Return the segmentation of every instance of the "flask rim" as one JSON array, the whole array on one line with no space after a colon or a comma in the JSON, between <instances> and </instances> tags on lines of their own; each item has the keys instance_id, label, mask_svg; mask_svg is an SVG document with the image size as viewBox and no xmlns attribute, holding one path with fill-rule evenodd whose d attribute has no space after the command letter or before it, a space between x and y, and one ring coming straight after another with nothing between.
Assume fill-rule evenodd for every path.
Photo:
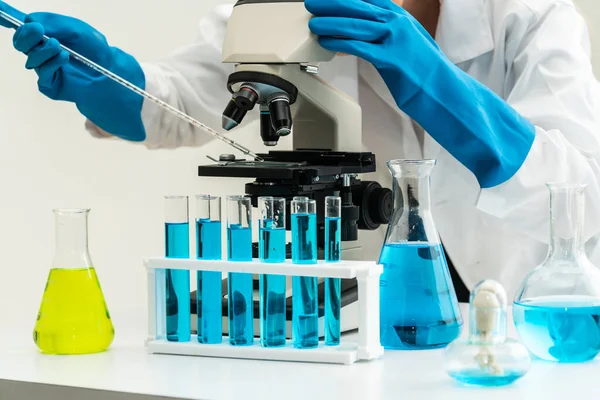
<instances>
[{"instance_id":1,"label":"flask rim","mask_svg":"<svg viewBox=\"0 0 600 400\"><path fill-rule=\"evenodd\" d=\"M86 214L90 212L92 210L89 208L56 208L52 211L56 214L65 215L69 215Z\"/></svg>"},{"instance_id":2,"label":"flask rim","mask_svg":"<svg viewBox=\"0 0 600 400\"><path fill-rule=\"evenodd\" d=\"M387 166L401 165L435 165L437 161L434 159L419 159L421 160L413 159L396 159L387 161Z\"/></svg>"},{"instance_id":3,"label":"flask rim","mask_svg":"<svg viewBox=\"0 0 600 400\"><path fill-rule=\"evenodd\" d=\"M229 201L239 201L250 202L251 198L247 196L243 195L229 195L225 198Z\"/></svg>"},{"instance_id":4,"label":"flask rim","mask_svg":"<svg viewBox=\"0 0 600 400\"><path fill-rule=\"evenodd\" d=\"M216 196L208 194L198 194L194 197L198 200L220 200L221 198L220 196Z\"/></svg>"},{"instance_id":5,"label":"flask rim","mask_svg":"<svg viewBox=\"0 0 600 400\"><path fill-rule=\"evenodd\" d=\"M558 181L556 182L550 182L546 183L546 186L551 189L585 189L588 185L584 183L574 183L562 182Z\"/></svg>"},{"instance_id":6,"label":"flask rim","mask_svg":"<svg viewBox=\"0 0 600 400\"><path fill-rule=\"evenodd\" d=\"M269 201L280 202L286 198L282 197L266 196L265 196L260 196L259 198L258 196L258 201Z\"/></svg>"}]
</instances>

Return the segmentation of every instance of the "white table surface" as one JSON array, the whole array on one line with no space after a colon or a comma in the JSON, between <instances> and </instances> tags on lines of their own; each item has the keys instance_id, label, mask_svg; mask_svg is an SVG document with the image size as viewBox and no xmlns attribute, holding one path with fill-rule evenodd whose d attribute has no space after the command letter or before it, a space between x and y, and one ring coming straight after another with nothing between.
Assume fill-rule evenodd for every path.
<instances>
[{"instance_id":1,"label":"white table surface","mask_svg":"<svg viewBox=\"0 0 600 400\"><path fill-rule=\"evenodd\" d=\"M358 363L351 366L259 361L156 355L148 355L143 346L145 335L143 321L135 322L136 318L131 318L129 327L122 327L109 351L100 354L79 356L52 356L40 354L32 342L30 329L19 332L2 332L0 344L0 399L13 399L30 398L33 387L39 387L46 400L53 399L48 392L63 400L83 398L84 389L106 390L97 398L108 399L144 398L133 394L189 399L249 400L342 399L444 399L482 399L486 400L503 399L600 399L600 359L583 364L567 365L535 361L529 373L511 386L500 388L467 388L455 383L445 372L443 366L443 350L386 352L383 358L375 361ZM514 329L508 333L514 337Z\"/></svg>"}]
</instances>

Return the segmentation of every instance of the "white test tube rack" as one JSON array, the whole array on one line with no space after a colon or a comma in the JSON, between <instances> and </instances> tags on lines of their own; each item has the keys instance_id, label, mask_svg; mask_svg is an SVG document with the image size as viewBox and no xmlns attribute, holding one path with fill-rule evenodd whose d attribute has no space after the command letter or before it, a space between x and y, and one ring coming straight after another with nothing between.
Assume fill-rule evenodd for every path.
<instances>
[{"instance_id":1,"label":"white test tube rack","mask_svg":"<svg viewBox=\"0 0 600 400\"><path fill-rule=\"evenodd\" d=\"M149 354L164 354L245 359L309 362L341 364L349 365L360 360L372 360L381 357L384 351L380 343L379 318L379 280L384 268L374 262L344 261L329 263L322 261L312 265L294 265L289 260L284 263L263 263L257 260L250 262L240 262L188 259L164 258L150 258L143 261L147 270L148 288L148 335L146 346ZM197 271L211 271L249 273L257 275L264 274L329 278L357 279L358 293L359 324L357 340L351 341L343 337L339 346L327 346L320 340L318 348L308 349L298 349L293 347L292 342L288 340L285 346L272 348L261 347L258 337L251 346L234 346L229 344L228 337L224 336L221 344L202 344L197 341L197 335L192 335L190 342L171 342L166 339L166 318L165 311L166 292L165 269Z\"/></svg>"}]
</instances>

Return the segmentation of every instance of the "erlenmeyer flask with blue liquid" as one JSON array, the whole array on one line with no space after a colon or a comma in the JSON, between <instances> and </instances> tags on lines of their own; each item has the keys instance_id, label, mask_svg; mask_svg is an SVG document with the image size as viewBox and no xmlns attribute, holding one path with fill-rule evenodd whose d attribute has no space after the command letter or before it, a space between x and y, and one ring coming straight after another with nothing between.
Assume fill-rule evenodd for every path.
<instances>
[{"instance_id":1,"label":"erlenmeyer flask with blue liquid","mask_svg":"<svg viewBox=\"0 0 600 400\"><path fill-rule=\"evenodd\" d=\"M533 355L542 360L573 363L589 361L595 358L600 351L600 270L588 260L585 250L585 238L595 227L589 227L588 232L584 232L584 198L585 184L551 183L548 186L550 193L550 233L549 250L545 261L530 272L525 279L516 296L513 307L513 318L520 339Z\"/></svg>"},{"instance_id":2,"label":"erlenmeyer flask with blue liquid","mask_svg":"<svg viewBox=\"0 0 600 400\"><path fill-rule=\"evenodd\" d=\"M453 284L449 272L444 252L430 211L430 175L435 165L435 160L392 160L387 163L393 178L394 212L388 226L385 242L381 253L379 262L384 268L380 283L380 334L381 344L387 349L426 349L444 347L459 336L463 321Z\"/></svg>"}]
</instances>

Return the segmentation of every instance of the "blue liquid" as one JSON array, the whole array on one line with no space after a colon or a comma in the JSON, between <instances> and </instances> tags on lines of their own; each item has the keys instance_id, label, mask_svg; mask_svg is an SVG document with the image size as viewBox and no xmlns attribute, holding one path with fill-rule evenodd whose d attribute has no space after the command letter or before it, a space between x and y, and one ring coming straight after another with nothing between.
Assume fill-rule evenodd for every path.
<instances>
[{"instance_id":1,"label":"blue liquid","mask_svg":"<svg viewBox=\"0 0 600 400\"><path fill-rule=\"evenodd\" d=\"M198 342L206 344L214 344L222 342L222 276L221 272L202 271L197 271L197 320ZM196 220L197 258L205 260L220 260L222 251L221 225L221 221L211 221L207 219L205 220Z\"/></svg>"},{"instance_id":2,"label":"blue liquid","mask_svg":"<svg viewBox=\"0 0 600 400\"><path fill-rule=\"evenodd\" d=\"M228 273L228 288L229 342L233 345L252 345L254 340L253 317L253 278L252 274L246 273ZM238 225L231 224L228 229L228 260L233 261L252 261L252 232L251 228L244 228Z\"/></svg>"},{"instance_id":3,"label":"blue liquid","mask_svg":"<svg viewBox=\"0 0 600 400\"><path fill-rule=\"evenodd\" d=\"M337 278L326 278L325 283L325 344L329 346L334 346L340 344L340 336L341 330L340 323L341 301L341 279ZM341 246L341 218L326 218L325 225L325 260L329 262L336 262L340 260Z\"/></svg>"},{"instance_id":4,"label":"blue liquid","mask_svg":"<svg viewBox=\"0 0 600 400\"><path fill-rule=\"evenodd\" d=\"M537 301L528 301L524 303L514 303L513 314L515 325L520 338L523 343L536 357L546 360L570 363L583 362L594 359L600 351L600 303L598 299L581 296L556 296Z\"/></svg>"},{"instance_id":5,"label":"blue liquid","mask_svg":"<svg viewBox=\"0 0 600 400\"><path fill-rule=\"evenodd\" d=\"M470 370L450 373L450 376L462 383L466 385L481 386L486 386L490 387L507 385L512 383L523 376L525 375L525 371L519 371L505 370L502 375L491 375L484 371L476 369Z\"/></svg>"},{"instance_id":6,"label":"blue liquid","mask_svg":"<svg viewBox=\"0 0 600 400\"><path fill-rule=\"evenodd\" d=\"M292 292L293 316L292 320L293 334L293 345L297 348L313 348L318 346L318 279L314 277L292 277ZM293 214L291 218L292 230L292 261L296 264L313 264L317 262L316 230L316 214Z\"/></svg>"},{"instance_id":7,"label":"blue liquid","mask_svg":"<svg viewBox=\"0 0 600 400\"><path fill-rule=\"evenodd\" d=\"M443 347L458 337L463 323L455 292L441 245L432 245L420 242L385 244L379 262L385 268L380 281L380 337L382 346L387 349L426 349Z\"/></svg>"},{"instance_id":8,"label":"blue liquid","mask_svg":"<svg viewBox=\"0 0 600 400\"><path fill-rule=\"evenodd\" d=\"M292 260L294 264L313 264L317 262L316 223L316 214L293 214L291 218L292 230Z\"/></svg>"},{"instance_id":9,"label":"blue liquid","mask_svg":"<svg viewBox=\"0 0 600 400\"><path fill-rule=\"evenodd\" d=\"M286 276L274 275L260 275L260 313L261 345L265 347L278 347L286 344ZM281 263L285 261L286 233L285 229L281 228L271 229L265 229L261 228L259 234L259 257L262 262L271 263Z\"/></svg>"},{"instance_id":10,"label":"blue liquid","mask_svg":"<svg viewBox=\"0 0 600 400\"><path fill-rule=\"evenodd\" d=\"M189 271L183 270L174 270L166 269L166 319L167 341L184 342L189 341L191 336L190 315L190 275ZM166 257L171 258L189 258L189 223L165 223L165 243Z\"/></svg>"}]
</instances>

